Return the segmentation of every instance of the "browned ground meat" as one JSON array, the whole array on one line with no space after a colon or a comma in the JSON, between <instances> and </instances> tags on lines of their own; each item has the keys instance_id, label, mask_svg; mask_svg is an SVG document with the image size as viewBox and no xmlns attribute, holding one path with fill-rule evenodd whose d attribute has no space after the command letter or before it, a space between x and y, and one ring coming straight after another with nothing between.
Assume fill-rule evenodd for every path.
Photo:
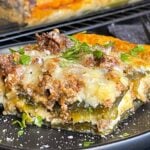
<instances>
[{"instance_id":1,"label":"browned ground meat","mask_svg":"<svg viewBox=\"0 0 150 150\"><path fill-rule=\"evenodd\" d=\"M15 69L16 65L14 62L14 60L13 55L0 55L0 75L3 76L7 75L13 71Z\"/></svg>"},{"instance_id":2,"label":"browned ground meat","mask_svg":"<svg viewBox=\"0 0 150 150\"><path fill-rule=\"evenodd\" d=\"M100 65L99 63L100 67L105 68L109 69L107 70L112 70L115 65L119 64L118 60L114 57L107 55L108 56L105 55L100 61Z\"/></svg>"},{"instance_id":3,"label":"browned ground meat","mask_svg":"<svg viewBox=\"0 0 150 150\"><path fill-rule=\"evenodd\" d=\"M45 49L50 51L52 54L56 54L60 52L60 51L64 51L65 49L70 47L72 44L71 40L64 35L65 34L60 34L60 33L58 29L56 29L52 31L47 33L43 33L42 35L36 34L37 42L41 50Z\"/></svg>"},{"instance_id":4,"label":"browned ground meat","mask_svg":"<svg viewBox=\"0 0 150 150\"><path fill-rule=\"evenodd\" d=\"M76 93L82 88L84 84L83 83L79 78L74 75L67 75L66 80L64 81L58 80L51 77L51 75L44 75L40 83L41 88L47 98L47 102L44 104L47 108L48 109L53 110L53 107L56 102L58 102L60 104L62 112L61 117L66 120L68 117L68 105L74 103L75 100L73 99L76 95Z\"/></svg>"}]
</instances>

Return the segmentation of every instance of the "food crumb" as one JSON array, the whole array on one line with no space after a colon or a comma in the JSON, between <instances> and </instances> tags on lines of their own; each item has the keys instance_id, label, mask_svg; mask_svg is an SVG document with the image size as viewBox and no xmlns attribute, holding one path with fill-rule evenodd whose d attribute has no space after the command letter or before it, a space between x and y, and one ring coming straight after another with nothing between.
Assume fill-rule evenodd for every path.
<instances>
[{"instance_id":1,"label":"food crumb","mask_svg":"<svg viewBox=\"0 0 150 150\"><path fill-rule=\"evenodd\" d=\"M73 136L71 135L66 138L70 139L73 139Z\"/></svg>"},{"instance_id":2,"label":"food crumb","mask_svg":"<svg viewBox=\"0 0 150 150\"><path fill-rule=\"evenodd\" d=\"M14 141L14 138L8 138L7 136L6 140L7 142L11 142Z\"/></svg>"},{"instance_id":3,"label":"food crumb","mask_svg":"<svg viewBox=\"0 0 150 150\"><path fill-rule=\"evenodd\" d=\"M50 147L47 143L47 145L43 145L39 148L42 149L49 148Z\"/></svg>"},{"instance_id":4,"label":"food crumb","mask_svg":"<svg viewBox=\"0 0 150 150\"><path fill-rule=\"evenodd\" d=\"M7 130L8 129L3 129L2 133L3 132L4 134Z\"/></svg>"},{"instance_id":5,"label":"food crumb","mask_svg":"<svg viewBox=\"0 0 150 150\"><path fill-rule=\"evenodd\" d=\"M9 120L6 119L2 121L4 122L5 123Z\"/></svg>"},{"instance_id":6,"label":"food crumb","mask_svg":"<svg viewBox=\"0 0 150 150\"><path fill-rule=\"evenodd\" d=\"M44 136L40 136L40 139L44 138L42 137Z\"/></svg>"}]
</instances>

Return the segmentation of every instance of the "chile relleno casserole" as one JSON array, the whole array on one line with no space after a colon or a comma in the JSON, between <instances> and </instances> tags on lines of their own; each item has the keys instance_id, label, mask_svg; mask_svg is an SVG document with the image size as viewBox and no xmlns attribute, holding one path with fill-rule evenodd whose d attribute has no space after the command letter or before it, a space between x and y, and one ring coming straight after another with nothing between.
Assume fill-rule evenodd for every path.
<instances>
[{"instance_id":1,"label":"chile relleno casserole","mask_svg":"<svg viewBox=\"0 0 150 150\"><path fill-rule=\"evenodd\" d=\"M94 12L100 9L106 8L110 8L110 7L136 2L141 0L0 0L0 18L4 18L10 21L17 22L20 24L26 24L30 26L51 22L49 23L59 22L70 18L82 16L91 12Z\"/></svg>"},{"instance_id":2,"label":"chile relleno casserole","mask_svg":"<svg viewBox=\"0 0 150 150\"><path fill-rule=\"evenodd\" d=\"M41 35L37 34L37 43L32 45L26 45L18 50L10 49L11 53L9 54L0 54L0 89L1 101L4 106L4 115L21 114L23 124L34 124L41 126L38 122L40 119L40 122L44 121L48 123L53 127L60 127L70 129L75 131L92 132L106 135L113 131L119 122L133 112L141 105L148 102L150 97L150 45L137 45L111 37L93 34L81 33L71 36L61 35L58 29Z\"/></svg>"}]
</instances>

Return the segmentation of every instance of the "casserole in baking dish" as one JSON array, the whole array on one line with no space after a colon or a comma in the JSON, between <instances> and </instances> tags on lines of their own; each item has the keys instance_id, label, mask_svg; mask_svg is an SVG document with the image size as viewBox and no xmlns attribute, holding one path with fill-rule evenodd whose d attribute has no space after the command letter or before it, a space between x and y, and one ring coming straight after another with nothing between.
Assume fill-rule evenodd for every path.
<instances>
[{"instance_id":1,"label":"casserole in baking dish","mask_svg":"<svg viewBox=\"0 0 150 150\"><path fill-rule=\"evenodd\" d=\"M17 22L20 24L26 24L30 26L45 23L50 23L59 22L70 18L77 17L105 8L110 8L114 6L121 5L129 3L131 3L139 1L140 0L0 0L0 18L4 18L10 21Z\"/></svg>"}]
</instances>

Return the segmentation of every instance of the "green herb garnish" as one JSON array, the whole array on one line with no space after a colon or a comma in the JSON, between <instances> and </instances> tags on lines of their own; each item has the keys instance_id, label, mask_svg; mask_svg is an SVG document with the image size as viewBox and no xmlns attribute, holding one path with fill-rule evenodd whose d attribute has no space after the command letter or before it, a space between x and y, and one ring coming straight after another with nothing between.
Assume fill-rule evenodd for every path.
<instances>
[{"instance_id":1,"label":"green herb garnish","mask_svg":"<svg viewBox=\"0 0 150 150\"><path fill-rule=\"evenodd\" d=\"M30 63L31 59L31 57L27 55L24 54L20 56L20 63L24 65L28 65Z\"/></svg>"},{"instance_id":2,"label":"green herb garnish","mask_svg":"<svg viewBox=\"0 0 150 150\"><path fill-rule=\"evenodd\" d=\"M120 59L124 62L128 61L130 56L130 55L126 53L122 53L120 56Z\"/></svg>"},{"instance_id":3,"label":"green herb garnish","mask_svg":"<svg viewBox=\"0 0 150 150\"><path fill-rule=\"evenodd\" d=\"M80 57L81 56L85 54L94 54L92 55L96 58L100 58L103 54L100 50L95 50L97 51L92 50L95 48L94 47L90 47L87 43L84 42L82 43L73 37L72 36L68 36L68 38L70 38L74 43L74 45L70 48L68 48L63 54L62 52L62 57L66 59L71 60L79 59Z\"/></svg>"},{"instance_id":4,"label":"green herb garnish","mask_svg":"<svg viewBox=\"0 0 150 150\"><path fill-rule=\"evenodd\" d=\"M92 52L92 51L88 44L84 42L82 43L80 43L80 49L82 52L87 53L87 54Z\"/></svg>"},{"instance_id":5,"label":"green herb garnish","mask_svg":"<svg viewBox=\"0 0 150 150\"><path fill-rule=\"evenodd\" d=\"M34 121L34 124L39 127L41 127L43 123L43 120L41 116L37 116Z\"/></svg>"},{"instance_id":6,"label":"green herb garnish","mask_svg":"<svg viewBox=\"0 0 150 150\"><path fill-rule=\"evenodd\" d=\"M17 120L12 123L13 124L18 124L20 126L20 130L18 132L18 137L22 136L24 132L24 128L26 127L24 123L21 121Z\"/></svg>"},{"instance_id":7,"label":"green herb garnish","mask_svg":"<svg viewBox=\"0 0 150 150\"><path fill-rule=\"evenodd\" d=\"M85 148L90 146L95 142L88 141L84 141L83 144L84 149Z\"/></svg>"},{"instance_id":8,"label":"green herb garnish","mask_svg":"<svg viewBox=\"0 0 150 150\"><path fill-rule=\"evenodd\" d=\"M106 49L107 48L114 46L115 42L110 41L108 42L107 43L103 45Z\"/></svg>"},{"instance_id":9,"label":"green herb garnish","mask_svg":"<svg viewBox=\"0 0 150 150\"><path fill-rule=\"evenodd\" d=\"M75 43L76 43L80 42L75 38L72 36L67 36L69 39Z\"/></svg>"},{"instance_id":10,"label":"green herb garnish","mask_svg":"<svg viewBox=\"0 0 150 150\"><path fill-rule=\"evenodd\" d=\"M20 54L24 54L24 48L20 48L17 50L10 48L9 49L11 53L15 53L18 52Z\"/></svg>"},{"instance_id":11,"label":"green herb garnish","mask_svg":"<svg viewBox=\"0 0 150 150\"><path fill-rule=\"evenodd\" d=\"M62 55L63 58L70 60L78 59L79 58L81 53L87 53L85 54L90 53L91 53L91 50L89 46L85 42L83 43L79 42L78 40L73 37L69 36L70 39L74 42L74 46L73 46L65 51Z\"/></svg>"},{"instance_id":12,"label":"green herb garnish","mask_svg":"<svg viewBox=\"0 0 150 150\"><path fill-rule=\"evenodd\" d=\"M144 51L144 47L142 45L138 45L130 51L130 55L135 56L137 56L139 53Z\"/></svg>"},{"instance_id":13,"label":"green herb garnish","mask_svg":"<svg viewBox=\"0 0 150 150\"><path fill-rule=\"evenodd\" d=\"M11 124L15 125L13 124L18 124L19 125L21 129L25 128L24 123L23 125L22 121L16 120Z\"/></svg>"},{"instance_id":14,"label":"green herb garnish","mask_svg":"<svg viewBox=\"0 0 150 150\"><path fill-rule=\"evenodd\" d=\"M27 123L32 123L33 122L31 117L26 113L23 113L22 116L22 120L21 121L17 120L16 120L11 124L15 125L13 124L18 124L20 126L20 130L18 132L18 137L22 135L23 135L24 131L24 128L26 128L26 123L29 122Z\"/></svg>"},{"instance_id":15,"label":"green herb garnish","mask_svg":"<svg viewBox=\"0 0 150 150\"><path fill-rule=\"evenodd\" d=\"M15 50L11 48L9 49L11 52L12 53L16 53L16 52L20 54L20 59L19 63L24 65L28 65L30 62L31 61L31 57L27 55L25 55L25 51L24 48L20 48L17 50Z\"/></svg>"},{"instance_id":16,"label":"green herb garnish","mask_svg":"<svg viewBox=\"0 0 150 150\"><path fill-rule=\"evenodd\" d=\"M103 55L102 51L98 50L94 51L93 52L94 57L99 59L99 57L100 59Z\"/></svg>"},{"instance_id":17,"label":"green herb garnish","mask_svg":"<svg viewBox=\"0 0 150 150\"><path fill-rule=\"evenodd\" d=\"M24 54L25 53L24 48L19 48L18 52L21 54Z\"/></svg>"},{"instance_id":18,"label":"green herb garnish","mask_svg":"<svg viewBox=\"0 0 150 150\"><path fill-rule=\"evenodd\" d=\"M9 48L9 50L11 53L15 53L18 52L18 51L11 48Z\"/></svg>"},{"instance_id":19,"label":"green herb garnish","mask_svg":"<svg viewBox=\"0 0 150 150\"><path fill-rule=\"evenodd\" d=\"M22 136L24 134L24 130L22 129L18 131L18 137Z\"/></svg>"},{"instance_id":20,"label":"green herb garnish","mask_svg":"<svg viewBox=\"0 0 150 150\"><path fill-rule=\"evenodd\" d=\"M36 126L41 127L43 123L43 120L41 116L38 116L34 118L31 118L29 114L25 113L23 113L22 116L22 120L21 121L17 120L16 120L11 124L18 124L20 126L20 130L18 132L18 137L23 135L24 131L24 130L26 127L26 123L34 123Z\"/></svg>"},{"instance_id":21,"label":"green herb garnish","mask_svg":"<svg viewBox=\"0 0 150 150\"><path fill-rule=\"evenodd\" d=\"M129 59L129 57L134 56L134 57L138 55L140 53L144 51L144 47L141 45L137 45L136 47L129 51L129 53L123 53L120 55L120 59L125 62L126 61L130 60Z\"/></svg>"}]
</instances>

